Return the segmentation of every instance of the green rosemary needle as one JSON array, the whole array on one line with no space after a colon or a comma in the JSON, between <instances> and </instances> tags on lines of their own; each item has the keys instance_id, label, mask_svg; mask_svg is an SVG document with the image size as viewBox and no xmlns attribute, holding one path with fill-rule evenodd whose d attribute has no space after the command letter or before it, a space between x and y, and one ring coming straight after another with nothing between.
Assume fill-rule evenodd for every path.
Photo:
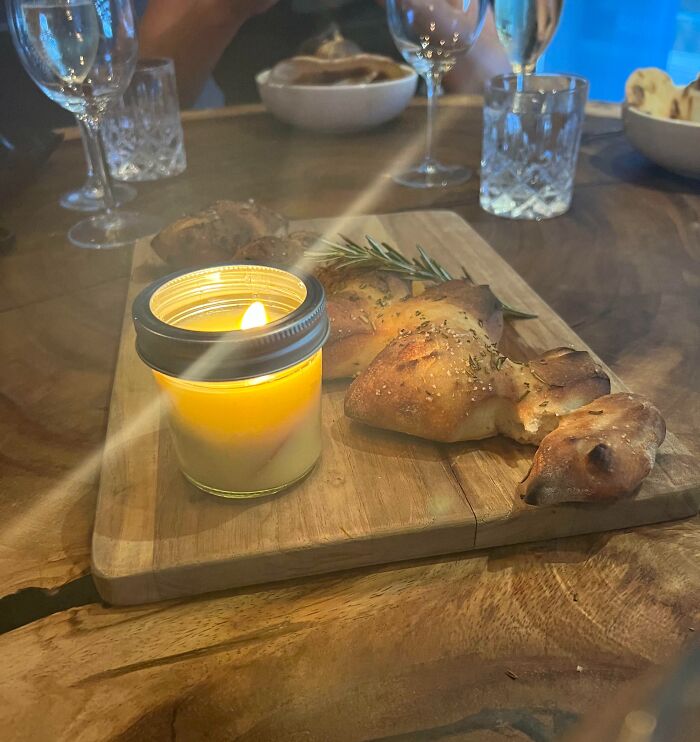
<instances>
[{"instance_id":1,"label":"green rosemary needle","mask_svg":"<svg viewBox=\"0 0 700 742\"><path fill-rule=\"evenodd\" d=\"M452 280L451 274L424 250L421 245L417 245L418 257L408 259L387 242L380 242L367 234L365 238L368 244L362 245L340 234L341 242L334 242L323 238L306 252L306 257L314 261L338 268L354 267L361 268L372 268L378 270L392 272L407 279L440 283ZM537 315L518 310L499 300L505 315L525 319L536 318ZM464 277L471 280L465 268L462 268Z\"/></svg>"}]
</instances>

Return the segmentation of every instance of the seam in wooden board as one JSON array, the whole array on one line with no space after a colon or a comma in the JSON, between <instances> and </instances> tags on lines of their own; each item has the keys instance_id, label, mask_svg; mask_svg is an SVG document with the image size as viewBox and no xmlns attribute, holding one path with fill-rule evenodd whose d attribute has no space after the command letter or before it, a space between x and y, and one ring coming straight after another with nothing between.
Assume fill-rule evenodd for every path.
<instances>
[{"instance_id":1,"label":"seam in wooden board","mask_svg":"<svg viewBox=\"0 0 700 742\"><path fill-rule=\"evenodd\" d=\"M547 308L551 313L556 314L541 298L509 263L497 253L493 247L476 231L468 221L451 209L446 208L424 210L428 213L447 214L458 222L460 227L466 225L471 231L474 237L480 244L481 249L487 248L493 254L495 261L500 261L505 268L513 273ZM475 524L473 548L476 550L480 533L480 520L475 509L470 500L466 489L455 467L455 462L450 450L450 444L437 444L444 454L445 460L456 482L463 497L474 517ZM448 249L452 257L459 264L459 256L454 254L453 249Z\"/></svg>"},{"instance_id":2,"label":"seam in wooden board","mask_svg":"<svg viewBox=\"0 0 700 742\"><path fill-rule=\"evenodd\" d=\"M467 220L448 207L420 210L425 214L436 214L456 221L461 229L465 225L471 230L474 240L478 242L480 249L490 252L494 262L501 264L501 271L509 271L533 296L542 306L547 311L553 315L560 318L561 323L569 329L564 320L554 310L524 279L472 226ZM451 476L474 518L474 540L471 548L475 548L478 542L480 526L476 510L471 503L466 490L455 468L454 459L449 449L449 444L436 443L440 456ZM578 342L591 353L593 357L607 368L600 358L588 347L574 331ZM404 215L405 211L394 211L380 215L387 218ZM453 249L448 249L453 259L459 264L459 256L454 253ZM360 218L364 215L353 215L353 218ZM335 220L331 217L326 220L331 223ZM325 220L299 220L316 222ZM309 228L304 225L302 228Z\"/></svg>"},{"instance_id":3,"label":"seam in wooden board","mask_svg":"<svg viewBox=\"0 0 700 742\"><path fill-rule=\"evenodd\" d=\"M464 501L466 502L474 518L474 540L471 548L475 548L478 542L477 538L479 529L479 519L476 512L469 499L467 493L455 468L454 459L449 449L451 444L439 443L437 445L440 452L444 457L444 462L446 463L450 473L461 493Z\"/></svg>"}]
</instances>

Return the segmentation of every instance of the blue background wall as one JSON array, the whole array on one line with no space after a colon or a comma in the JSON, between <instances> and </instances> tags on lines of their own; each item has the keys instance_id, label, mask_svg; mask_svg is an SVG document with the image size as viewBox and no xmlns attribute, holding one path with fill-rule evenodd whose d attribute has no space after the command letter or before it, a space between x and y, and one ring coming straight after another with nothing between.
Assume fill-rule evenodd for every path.
<instances>
[{"instance_id":1,"label":"blue background wall","mask_svg":"<svg viewBox=\"0 0 700 742\"><path fill-rule=\"evenodd\" d=\"M579 74L589 79L591 85L590 98L618 102L623 98L625 79L637 67L655 66L667 70L678 84L684 84L695 78L700 69L700 0L564 0L563 13L557 33L538 66L538 71L567 72Z\"/></svg>"}]
</instances>

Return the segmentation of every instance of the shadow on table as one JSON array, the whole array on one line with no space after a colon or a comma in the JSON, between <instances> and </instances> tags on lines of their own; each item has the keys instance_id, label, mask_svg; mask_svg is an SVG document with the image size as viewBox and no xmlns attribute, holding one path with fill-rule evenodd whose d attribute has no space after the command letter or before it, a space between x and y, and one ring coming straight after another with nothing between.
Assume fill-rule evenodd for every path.
<instances>
[{"instance_id":1,"label":"shadow on table","mask_svg":"<svg viewBox=\"0 0 700 742\"><path fill-rule=\"evenodd\" d=\"M585 562L605 547L610 539L615 535L615 531L587 534L583 534L541 541L528 542L501 547L494 547L471 553L487 557L487 564L486 569L490 572L497 572L512 569L518 561L528 556L544 564L575 564Z\"/></svg>"}]
</instances>

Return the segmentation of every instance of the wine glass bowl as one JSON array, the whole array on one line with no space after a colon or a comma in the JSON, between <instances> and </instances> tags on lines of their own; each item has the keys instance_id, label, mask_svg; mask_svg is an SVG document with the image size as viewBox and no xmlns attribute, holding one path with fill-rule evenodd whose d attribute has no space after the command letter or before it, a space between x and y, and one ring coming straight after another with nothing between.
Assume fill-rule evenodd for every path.
<instances>
[{"instance_id":1,"label":"wine glass bowl","mask_svg":"<svg viewBox=\"0 0 700 742\"><path fill-rule=\"evenodd\" d=\"M104 213L86 219L73 226L68 234L70 241L81 247L104 248L126 245L159 229L160 221L132 212L115 212L116 203L105 161L99 130L103 115L110 102L122 95L129 84L135 68L138 52L132 0L6 0L8 24L21 61L29 75L45 94L64 108L74 113L85 126L86 142L90 160L101 187L105 209Z\"/></svg>"},{"instance_id":2,"label":"wine glass bowl","mask_svg":"<svg viewBox=\"0 0 700 742\"><path fill-rule=\"evenodd\" d=\"M498 36L509 60L514 73L517 75L534 73L537 62L549 44L557 29L562 10L563 0L492 0L495 23Z\"/></svg>"},{"instance_id":3,"label":"wine glass bowl","mask_svg":"<svg viewBox=\"0 0 700 742\"><path fill-rule=\"evenodd\" d=\"M76 115L97 115L105 110L111 99L119 97L129 84L136 62L138 51L131 0L7 0L8 18L17 49L28 73L47 96Z\"/></svg>"},{"instance_id":4,"label":"wine glass bowl","mask_svg":"<svg viewBox=\"0 0 700 742\"><path fill-rule=\"evenodd\" d=\"M425 81L427 87L428 109L425 156L420 165L393 177L399 184L421 188L440 187L465 182L472 174L467 168L453 165L445 165L436 160L433 155L434 124L437 93L443 78L472 47L481 31L487 7L487 0L387 0L386 4L389 29L397 48L403 57Z\"/></svg>"},{"instance_id":5,"label":"wine glass bowl","mask_svg":"<svg viewBox=\"0 0 700 742\"><path fill-rule=\"evenodd\" d=\"M471 2L461 3L456 0L391 0L387 5L390 30L397 47L404 58L421 75L440 73L444 74L451 70L459 59L469 51L478 34L483 18L479 16L478 4Z\"/></svg>"}]
</instances>

